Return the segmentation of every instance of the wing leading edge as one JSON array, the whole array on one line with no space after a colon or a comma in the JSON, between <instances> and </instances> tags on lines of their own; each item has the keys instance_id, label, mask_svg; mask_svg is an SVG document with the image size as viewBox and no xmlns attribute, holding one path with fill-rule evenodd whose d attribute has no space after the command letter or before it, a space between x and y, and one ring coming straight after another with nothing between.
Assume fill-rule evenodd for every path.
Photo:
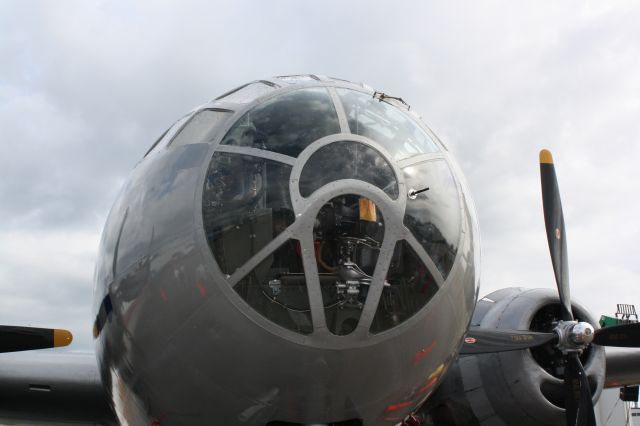
<instances>
[{"instance_id":1,"label":"wing leading edge","mask_svg":"<svg viewBox=\"0 0 640 426\"><path fill-rule=\"evenodd\" d=\"M117 424L102 386L94 353L58 353L50 351L0 354L0 423L55 424L65 423L113 425Z\"/></svg>"}]
</instances>

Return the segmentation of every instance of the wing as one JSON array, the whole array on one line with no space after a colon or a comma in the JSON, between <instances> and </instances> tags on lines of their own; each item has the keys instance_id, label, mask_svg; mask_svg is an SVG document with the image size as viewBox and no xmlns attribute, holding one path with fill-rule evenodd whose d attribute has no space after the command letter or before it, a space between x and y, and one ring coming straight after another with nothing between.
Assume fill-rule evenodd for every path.
<instances>
[{"instance_id":1,"label":"wing","mask_svg":"<svg viewBox=\"0 0 640 426\"><path fill-rule=\"evenodd\" d=\"M35 352L17 352L0 354L0 423L55 424L63 423L116 425L117 423L108 403L100 378L95 353L60 353L47 350Z\"/></svg>"}]
</instances>

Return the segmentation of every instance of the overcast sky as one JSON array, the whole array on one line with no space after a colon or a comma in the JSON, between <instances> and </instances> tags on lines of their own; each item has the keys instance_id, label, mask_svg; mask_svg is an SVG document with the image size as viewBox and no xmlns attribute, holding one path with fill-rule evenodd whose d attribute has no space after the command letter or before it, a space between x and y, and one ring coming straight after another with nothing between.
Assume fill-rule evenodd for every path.
<instances>
[{"instance_id":1,"label":"overcast sky","mask_svg":"<svg viewBox=\"0 0 640 426\"><path fill-rule=\"evenodd\" d=\"M596 315L615 312L616 303L640 303L640 225L640 2L548 2L478 1L460 2L284 1L152 2L49 1L0 1L0 324L67 327L75 333L75 349L91 349L92 274L102 226L120 185L153 141L180 115L236 86L255 79L284 74L315 73L364 82L391 95L404 97L449 147L463 168L477 205L482 235L482 295L505 286L554 287L542 215L537 152L545 146L554 152L567 225L572 293Z\"/></svg>"}]
</instances>

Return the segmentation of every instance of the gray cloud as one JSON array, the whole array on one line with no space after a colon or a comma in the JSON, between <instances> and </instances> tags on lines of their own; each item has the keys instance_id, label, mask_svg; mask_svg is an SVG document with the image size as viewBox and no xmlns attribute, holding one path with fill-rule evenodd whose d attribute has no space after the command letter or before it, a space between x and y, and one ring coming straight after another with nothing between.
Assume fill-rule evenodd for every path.
<instances>
[{"instance_id":1,"label":"gray cloud","mask_svg":"<svg viewBox=\"0 0 640 426\"><path fill-rule=\"evenodd\" d=\"M640 271L635 259L640 203L637 199L640 117L640 6L631 1L612 5L578 2L555 4L491 2L404 3L340 2L149 2L141 3L76 1L60 3L28 2L13 3L0 17L0 139L5 154L0 157L0 251L0 285L4 298L0 308L5 323L45 324L64 317L80 334L90 330L91 273L100 229L110 205L127 174L158 135L184 112L246 81L272 75L307 72L331 75L364 82L408 101L449 146L464 169L476 200L483 235L483 293L509 285L553 287L541 212L537 160L538 149L548 146L555 154L568 227L573 293L597 314L613 311L617 302L635 302ZM90 337L79 344L90 348Z\"/></svg>"}]
</instances>

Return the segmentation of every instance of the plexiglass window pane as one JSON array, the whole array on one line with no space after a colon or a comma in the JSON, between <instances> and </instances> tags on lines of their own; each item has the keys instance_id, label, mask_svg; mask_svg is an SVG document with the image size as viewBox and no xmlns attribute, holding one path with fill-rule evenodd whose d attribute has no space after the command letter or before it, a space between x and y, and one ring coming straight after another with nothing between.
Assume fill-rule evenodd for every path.
<instances>
[{"instance_id":1,"label":"plexiglass window pane","mask_svg":"<svg viewBox=\"0 0 640 426\"><path fill-rule=\"evenodd\" d=\"M241 154L215 153L208 169L203 196L203 217L206 236L215 258L224 273L231 274L272 240L295 220L288 190L291 167L272 161Z\"/></svg>"},{"instance_id":2,"label":"plexiglass window pane","mask_svg":"<svg viewBox=\"0 0 640 426\"><path fill-rule=\"evenodd\" d=\"M152 146L147 152L145 156L152 152L158 151L162 148L166 147L168 143L172 140L175 135L181 128L185 122L189 119L190 115L186 115L177 121L167 130L164 133Z\"/></svg>"},{"instance_id":3,"label":"plexiglass window pane","mask_svg":"<svg viewBox=\"0 0 640 426\"><path fill-rule=\"evenodd\" d=\"M289 92L258 105L238 120L229 131L221 143L229 145L242 146L268 150L293 157L297 157L302 150L317 139L340 131L336 111L327 91L323 88L308 88Z\"/></svg>"},{"instance_id":4,"label":"plexiglass window pane","mask_svg":"<svg viewBox=\"0 0 640 426\"><path fill-rule=\"evenodd\" d=\"M389 329L405 321L425 306L438 290L437 284L425 265L405 240L397 242L380 301L370 329L372 333L378 333Z\"/></svg>"},{"instance_id":5,"label":"plexiglass window pane","mask_svg":"<svg viewBox=\"0 0 640 426\"><path fill-rule=\"evenodd\" d=\"M373 184L382 190L393 199L398 198L398 186L393 169L377 150L360 143L347 141L332 143L322 147L312 154L302 170L299 184L302 197L308 197L317 189L331 182L341 179L358 179Z\"/></svg>"},{"instance_id":6,"label":"plexiglass window pane","mask_svg":"<svg viewBox=\"0 0 640 426\"><path fill-rule=\"evenodd\" d=\"M249 103L261 96L274 90L275 88L262 82L256 82L244 86L215 100L222 100L226 102L237 103Z\"/></svg>"},{"instance_id":7,"label":"plexiglass window pane","mask_svg":"<svg viewBox=\"0 0 640 426\"><path fill-rule=\"evenodd\" d=\"M209 110L204 110L196 113L182 129L178 135L171 141L171 146L179 146L194 143L198 143L209 142L215 135L216 131L223 122L231 115L231 111Z\"/></svg>"},{"instance_id":8,"label":"plexiglass window pane","mask_svg":"<svg viewBox=\"0 0 640 426\"><path fill-rule=\"evenodd\" d=\"M351 333L357 326L371 285L375 285L372 280L384 234L384 222L380 211L371 200L357 195L343 195L333 199L323 206L318 214L314 228L315 251L328 330L337 335L345 335Z\"/></svg>"},{"instance_id":9,"label":"plexiglass window pane","mask_svg":"<svg viewBox=\"0 0 640 426\"><path fill-rule=\"evenodd\" d=\"M440 271L445 279L450 271L456 255L461 223L460 208L457 188L452 173L444 160L437 160L422 163L403 169L408 188L418 191L425 188L429 189L407 199L404 223L410 230L429 255Z\"/></svg>"},{"instance_id":10,"label":"plexiglass window pane","mask_svg":"<svg viewBox=\"0 0 640 426\"><path fill-rule=\"evenodd\" d=\"M381 144L398 160L422 153L432 153L438 151L436 144L421 127L416 124L409 116L397 108L368 94L348 89L336 89L345 110L351 132L371 139Z\"/></svg>"},{"instance_id":11,"label":"plexiglass window pane","mask_svg":"<svg viewBox=\"0 0 640 426\"><path fill-rule=\"evenodd\" d=\"M245 277L234 286L235 291L251 306L264 316L285 328L304 334L309 334L313 331L307 287L302 262L299 242L295 240L289 240L269 256Z\"/></svg>"}]
</instances>

